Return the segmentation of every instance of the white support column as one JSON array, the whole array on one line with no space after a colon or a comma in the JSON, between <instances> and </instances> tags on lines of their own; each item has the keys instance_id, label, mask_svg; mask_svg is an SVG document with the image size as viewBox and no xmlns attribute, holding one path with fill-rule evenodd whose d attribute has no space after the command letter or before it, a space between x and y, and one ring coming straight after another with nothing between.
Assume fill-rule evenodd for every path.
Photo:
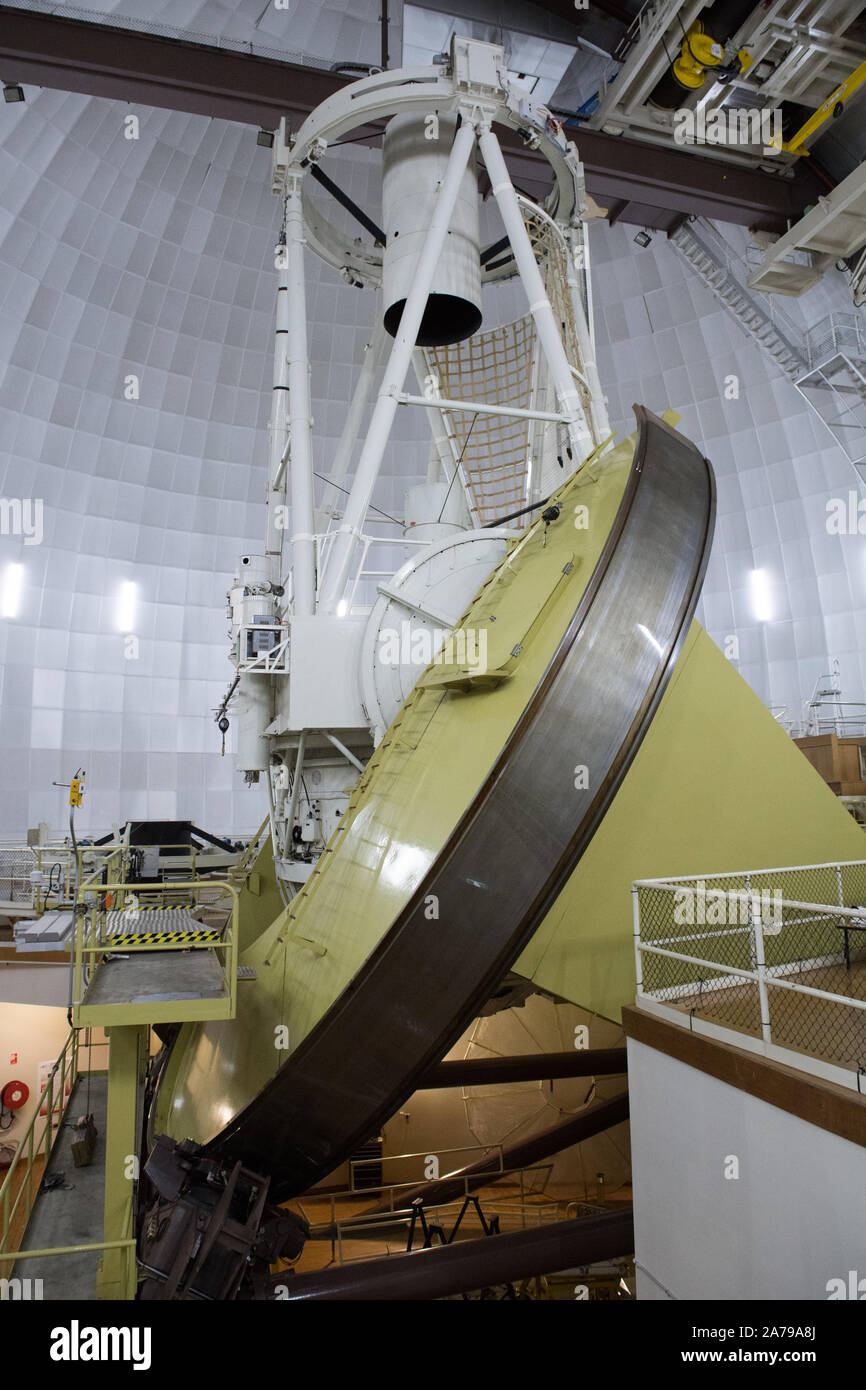
<instances>
[{"instance_id":1,"label":"white support column","mask_svg":"<svg viewBox=\"0 0 866 1390\"><path fill-rule=\"evenodd\" d=\"M581 359L581 367L585 375L590 391L590 426L595 446L610 434L609 421L605 401L597 366L594 338L591 321L591 303L585 314L575 255L587 256L585 231L582 237L573 227L565 237L569 252L568 261L568 282ZM584 262L583 268L588 287L590 282L588 265Z\"/></svg>"},{"instance_id":2,"label":"white support column","mask_svg":"<svg viewBox=\"0 0 866 1390\"><path fill-rule=\"evenodd\" d=\"M280 583L283 571L282 554L285 531L278 524L279 509L285 505L286 497L285 471L281 464L287 445L288 419L288 367L287 352L288 330L288 273L285 234L281 233L281 242L276 249L276 265L278 280L276 304L272 398L269 424L268 478L266 526L266 553L268 557L268 577L276 584Z\"/></svg>"},{"instance_id":3,"label":"white support column","mask_svg":"<svg viewBox=\"0 0 866 1390\"><path fill-rule=\"evenodd\" d=\"M479 144L518 270L526 292L540 342L548 362L562 413L568 417L568 433L575 460L581 457L583 443L580 437L580 425L584 417L579 395L523 219L518 201L498 141L488 123L479 127Z\"/></svg>"},{"instance_id":4,"label":"white support column","mask_svg":"<svg viewBox=\"0 0 866 1390\"><path fill-rule=\"evenodd\" d=\"M431 431L431 446L428 462L427 483L435 484L442 476L449 482L453 469L454 457L449 448L449 442L444 430L444 420L442 412L428 414ZM427 356L423 349L417 348L413 351L412 362L420 393L425 393L429 388L428 378L431 374ZM452 464L452 469L446 469L446 459Z\"/></svg>"},{"instance_id":5,"label":"white support column","mask_svg":"<svg viewBox=\"0 0 866 1390\"><path fill-rule=\"evenodd\" d=\"M288 353L290 445L291 527L294 609L296 616L309 616L315 612L315 538L312 433L304 264L304 232L300 175L290 175L287 181L286 234L288 286Z\"/></svg>"},{"instance_id":6,"label":"white support column","mask_svg":"<svg viewBox=\"0 0 866 1390\"><path fill-rule=\"evenodd\" d=\"M364 410L371 395L375 374L382 357L386 334L380 313L377 318L370 339L365 348L363 361L330 470L328 483L325 488L320 506L316 513L318 530L324 531L329 520L333 518L335 510L345 496L335 484L343 485L348 472L352 451L361 431Z\"/></svg>"},{"instance_id":7,"label":"white support column","mask_svg":"<svg viewBox=\"0 0 866 1390\"><path fill-rule=\"evenodd\" d=\"M329 559L321 591L321 606L324 611L335 612L350 572L355 544L362 530L398 404L397 393L401 391L415 349L418 332L463 177L475 140L475 133L471 123L465 118L456 135L437 197L429 231L403 311L344 513Z\"/></svg>"}]
</instances>

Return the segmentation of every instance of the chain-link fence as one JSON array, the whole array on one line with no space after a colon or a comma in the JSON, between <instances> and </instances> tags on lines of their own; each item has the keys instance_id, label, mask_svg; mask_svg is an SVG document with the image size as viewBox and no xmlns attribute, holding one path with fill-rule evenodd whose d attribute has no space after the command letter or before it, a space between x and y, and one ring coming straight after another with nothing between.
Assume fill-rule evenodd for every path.
<instances>
[{"instance_id":1,"label":"chain-link fence","mask_svg":"<svg viewBox=\"0 0 866 1390\"><path fill-rule=\"evenodd\" d=\"M850 1070L866 1070L866 861L636 883L636 959L639 995L703 1021L731 1029Z\"/></svg>"},{"instance_id":2,"label":"chain-link fence","mask_svg":"<svg viewBox=\"0 0 866 1390\"><path fill-rule=\"evenodd\" d=\"M33 890L29 874L37 867L36 853L32 848L0 848L0 900L10 903L31 904L33 900Z\"/></svg>"}]
</instances>

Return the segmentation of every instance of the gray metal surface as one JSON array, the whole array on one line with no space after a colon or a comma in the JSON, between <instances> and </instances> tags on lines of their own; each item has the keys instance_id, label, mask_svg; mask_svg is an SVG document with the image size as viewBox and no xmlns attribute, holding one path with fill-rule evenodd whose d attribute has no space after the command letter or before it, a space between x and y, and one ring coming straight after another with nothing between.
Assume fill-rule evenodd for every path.
<instances>
[{"instance_id":1,"label":"gray metal surface","mask_svg":"<svg viewBox=\"0 0 866 1390\"><path fill-rule=\"evenodd\" d=\"M211 950L198 949L189 951L137 952L100 961L81 1001L86 1006L117 1004L144 1004L205 998L220 998L225 992L222 968Z\"/></svg>"},{"instance_id":2,"label":"gray metal surface","mask_svg":"<svg viewBox=\"0 0 866 1390\"><path fill-rule=\"evenodd\" d=\"M53 951L64 948L70 944L73 928L73 915L71 910L52 909L30 921L17 922L14 931L16 952Z\"/></svg>"},{"instance_id":3,"label":"gray metal surface","mask_svg":"<svg viewBox=\"0 0 866 1390\"><path fill-rule=\"evenodd\" d=\"M698 596L713 528L714 488L711 467L694 446L640 406L635 408L641 430L632 470L609 539L559 647L486 782L405 908L351 983L267 1086L204 1150L272 1174L272 1191L280 1200L306 1189L336 1166L411 1094L423 1072L447 1052L500 981L560 894L613 798L651 720L681 648ZM432 933L423 906L431 893L439 899L437 930ZM574 789L576 763L589 768L587 789Z\"/></svg>"},{"instance_id":4,"label":"gray metal surface","mask_svg":"<svg viewBox=\"0 0 866 1390\"><path fill-rule=\"evenodd\" d=\"M111 910L106 913L106 931L109 936L137 934L186 932L199 932L205 929L200 921L186 908L170 907L166 908L131 910Z\"/></svg>"}]
</instances>

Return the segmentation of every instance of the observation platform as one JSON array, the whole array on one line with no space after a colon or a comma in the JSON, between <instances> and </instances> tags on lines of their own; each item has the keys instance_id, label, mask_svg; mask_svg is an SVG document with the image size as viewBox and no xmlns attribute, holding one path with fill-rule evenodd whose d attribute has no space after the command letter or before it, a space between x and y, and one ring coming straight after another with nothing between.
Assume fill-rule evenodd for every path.
<instances>
[{"instance_id":1,"label":"observation platform","mask_svg":"<svg viewBox=\"0 0 866 1390\"><path fill-rule=\"evenodd\" d=\"M81 983L76 987L73 1014L75 1027L147 1024L232 1018L236 1012L237 940L233 920L224 926L208 926L184 906L133 911L107 911L99 940L86 946L75 942L76 979ZM88 967L83 962L87 954L94 963Z\"/></svg>"}]
</instances>

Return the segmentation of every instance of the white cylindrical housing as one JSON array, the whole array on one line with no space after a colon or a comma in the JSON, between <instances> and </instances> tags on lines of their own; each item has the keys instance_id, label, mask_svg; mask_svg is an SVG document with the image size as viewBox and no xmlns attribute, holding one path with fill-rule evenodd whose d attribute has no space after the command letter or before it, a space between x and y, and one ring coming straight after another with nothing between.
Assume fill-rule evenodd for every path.
<instances>
[{"instance_id":1,"label":"white cylindrical housing","mask_svg":"<svg viewBox=\"0 0 866 1390\"><path fill-rule=\"evenodd\" d=\"M386 129L383 148L383 222L387 237L383 260L384 326L392 336L396 333L403 308L417 270L420 253L429 232L437 191L443 178L456 131L457 117L450 113L426 118L412 113L393 117ZM418 346L438 346L462 341L477 331L482 323L478 188L473 154L465 170L416 341Z\"/></svg>"},{"instance_id":2,"label":"white cylindrical housing","mask_svg":"<svg viewBox=\"0 0 866 1390\"><path fill-rule=\"evenodd\" d=\"M264 731L272 720L272 684L268 677L249 673L241 674L234 706L237 729L236 766L244 772L262 772L269 767L270 750Z\"/></svg>"},{"instance_id":3,"label":"white cylindrical housing","mask_svg":"<svg viewBox=\"0 0 866 1390\"><path fill-rule=\"evenodd\" d=\"M457 481L419 484L407 491L404 504L405 522L404 533L409 539L440 543L450 536L469 529L470 524L461 487Z\"/></svg>"}]
</instances>

